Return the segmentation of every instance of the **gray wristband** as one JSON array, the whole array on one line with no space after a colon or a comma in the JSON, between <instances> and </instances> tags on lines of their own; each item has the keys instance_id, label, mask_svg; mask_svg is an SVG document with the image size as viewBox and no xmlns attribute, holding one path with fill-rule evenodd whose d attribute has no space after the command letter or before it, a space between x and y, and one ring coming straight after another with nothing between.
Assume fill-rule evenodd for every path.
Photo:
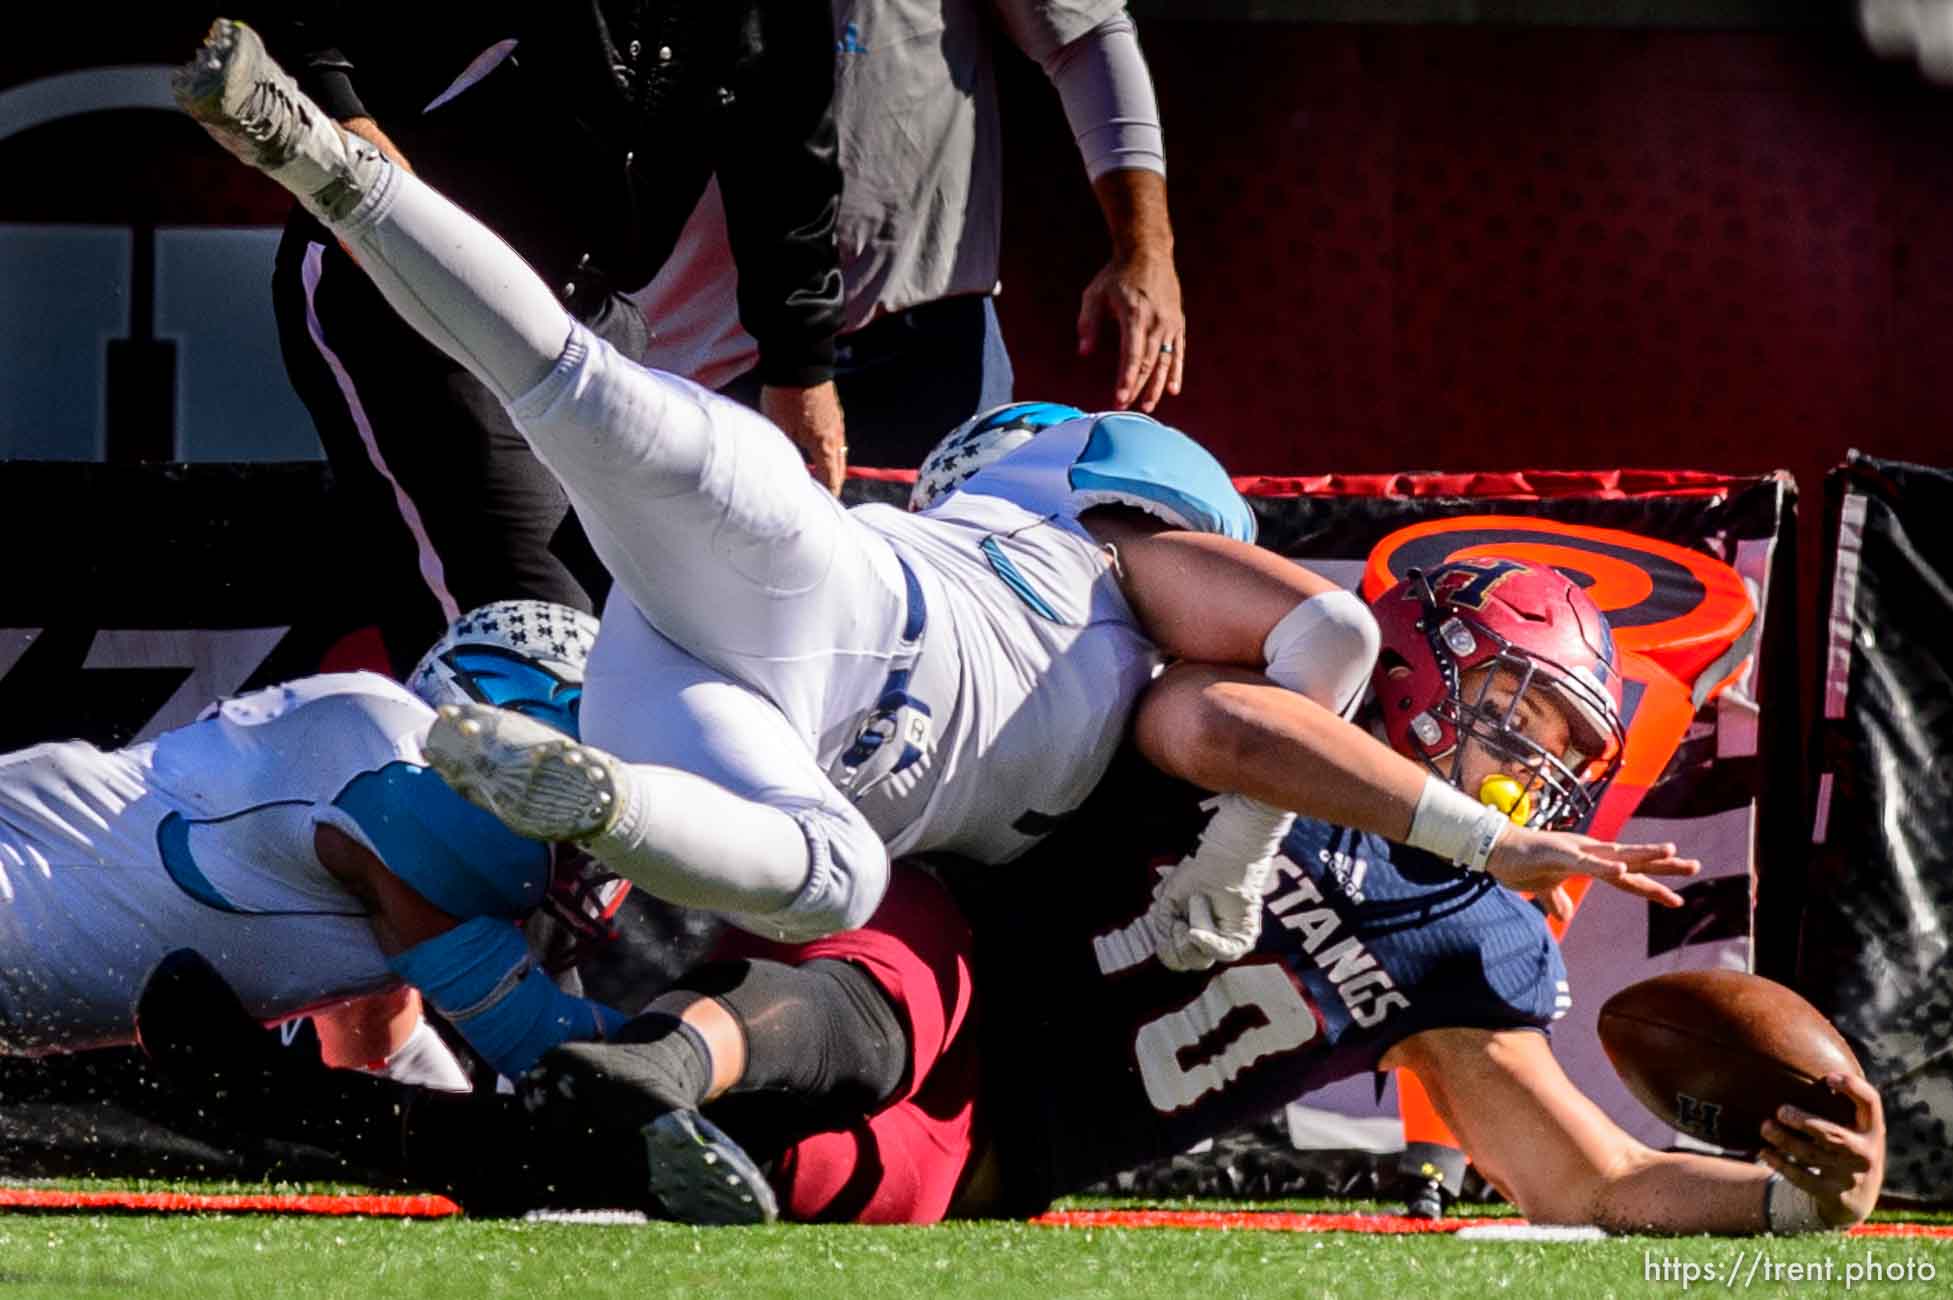
<instances>
[{"instance_id":1,"label":"gray wristband","mask_svg":"<svg viewBox=\"0 0 1953 1300\"><path fill-rule=\"evenodd\" d=\"M1816 1198L1773 1171L1764 1185L1764 1217L1767 1230L1776 1235L1790 1235L1829 1230L1830 1226L1821 1213Z\"/></svg>"}]
</instances>

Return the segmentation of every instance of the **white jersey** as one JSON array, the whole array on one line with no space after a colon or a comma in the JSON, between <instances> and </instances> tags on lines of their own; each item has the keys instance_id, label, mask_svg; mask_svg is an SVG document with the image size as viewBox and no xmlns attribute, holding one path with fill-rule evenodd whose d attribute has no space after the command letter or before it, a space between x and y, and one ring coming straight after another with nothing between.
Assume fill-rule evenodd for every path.
<instances>
[{"instance_id":1,"label":"white jersey","mask_svg":"<svg viewBox=\"0 0 1953 1300\"><path fill-rule=\"evenodd\" d=\"M933 741L913 768L867 792L858 805L894 855L928 851L952 852L982 863L1005 863L1022 853L1086 800L1124 738L1134 705L1163 662L1120 590L1106 553L1069 514L1038 515L1002 497L956 492L927 514L914 515L886 506L859 506L852 515L889 541L917 578L927 603L927 624L909 692L930 707Z\"/></svg>"},{"instance_id":2,"label":"white jersey","mask_svg":"<svg viewBox=\"0 0 1953 1300\"><path fill-rule=\"evenodd\" d=\"M316 1005L396 986L363 908L321 867L313 847L314 827L352 778L398 760L420 762L419 744L433 713L405 689L374 674L323 675L225 701L199 721L148 743L109 753L80 741L46 744L0 758L0 1052L66 1050L131 1041L133 1003L150 968L169 950L190 946L202 952L261 1020L281 1019Z\"/></svg>"}]
</instances>

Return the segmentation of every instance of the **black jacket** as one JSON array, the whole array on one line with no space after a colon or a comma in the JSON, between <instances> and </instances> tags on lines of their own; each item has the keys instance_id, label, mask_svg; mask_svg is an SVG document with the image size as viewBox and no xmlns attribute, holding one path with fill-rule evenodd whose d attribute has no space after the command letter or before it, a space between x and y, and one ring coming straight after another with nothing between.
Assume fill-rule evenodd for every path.
<instances>
[{"instance_id":1,"label":"black jacket","mask_svg":"<svg viewBox=\"0 0 1953 1300\"><path fill-rule=\"evenodd\" d=\"M830 378L843 293L833 233L841 186L832 109L835 41L830 6L820 0L573 0L550 6L493 0L465 5L339 1L264 12L257 23L272 50L314 98L338 119L370 115L396 143L418 174L502 234L581 315L597 307L606 292L638 289L659 270L713 172L719 176L739 282L739 317L759 344L764 382L804 385ZM484 52L512 39L513 53L474 84L428 112Z\"/></svg>"}]
</instances>

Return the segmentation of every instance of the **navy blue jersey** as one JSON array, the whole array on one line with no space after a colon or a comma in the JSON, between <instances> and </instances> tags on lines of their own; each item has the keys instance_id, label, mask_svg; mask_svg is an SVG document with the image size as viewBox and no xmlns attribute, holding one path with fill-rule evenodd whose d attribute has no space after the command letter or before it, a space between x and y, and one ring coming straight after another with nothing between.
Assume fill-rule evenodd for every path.
<instances>
[{"instance_id":1,"label":"navy blue jersey","mask_svg":"<svg viewBox=\"0 0 1953 1300\"><path fill-rule=\"evenodd\" d=\"M1265 901L1262 936L1253 954L1231 965L1193 974L1168 971L1137 937L1159 875L1191 847L1205 816L1191 787L1125 770L1107 783L1079 820L1008 872L1009 881L966 903L977 927L976 981L984 1031L986 1124L1000 1148L1009 1197L1019 1209L1260 1120L1324 1084L1375 1069L1382 1054L1403 1038L1431 1027L1545 1028L1565 1004L1565 966L1537 908L1484 875L1469 875L1428 854L1329 824L1299 819L1286 841Z\"/></svg>"}]
</instances>

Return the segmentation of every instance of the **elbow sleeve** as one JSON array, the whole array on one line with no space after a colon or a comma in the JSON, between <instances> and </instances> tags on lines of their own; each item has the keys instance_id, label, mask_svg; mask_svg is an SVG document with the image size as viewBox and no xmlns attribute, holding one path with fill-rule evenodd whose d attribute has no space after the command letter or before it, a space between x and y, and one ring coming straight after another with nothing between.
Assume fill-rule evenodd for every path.
<instances>
[{"instance_id":1,"label":"elbow sleeve","mask_svg":"<svg viewBox=\"0 0 1953 1300\"><path fill-rule=\"evenodd\" d=\"M1271 630L1264 643L1267 676L1276 683L1304 695L1347 718L1353 714L1377 660L1380 646L1380 631L1367 605L1351 591L1335 590L1312 597L1296 606Z\"/></svg>"}]
</instances>

